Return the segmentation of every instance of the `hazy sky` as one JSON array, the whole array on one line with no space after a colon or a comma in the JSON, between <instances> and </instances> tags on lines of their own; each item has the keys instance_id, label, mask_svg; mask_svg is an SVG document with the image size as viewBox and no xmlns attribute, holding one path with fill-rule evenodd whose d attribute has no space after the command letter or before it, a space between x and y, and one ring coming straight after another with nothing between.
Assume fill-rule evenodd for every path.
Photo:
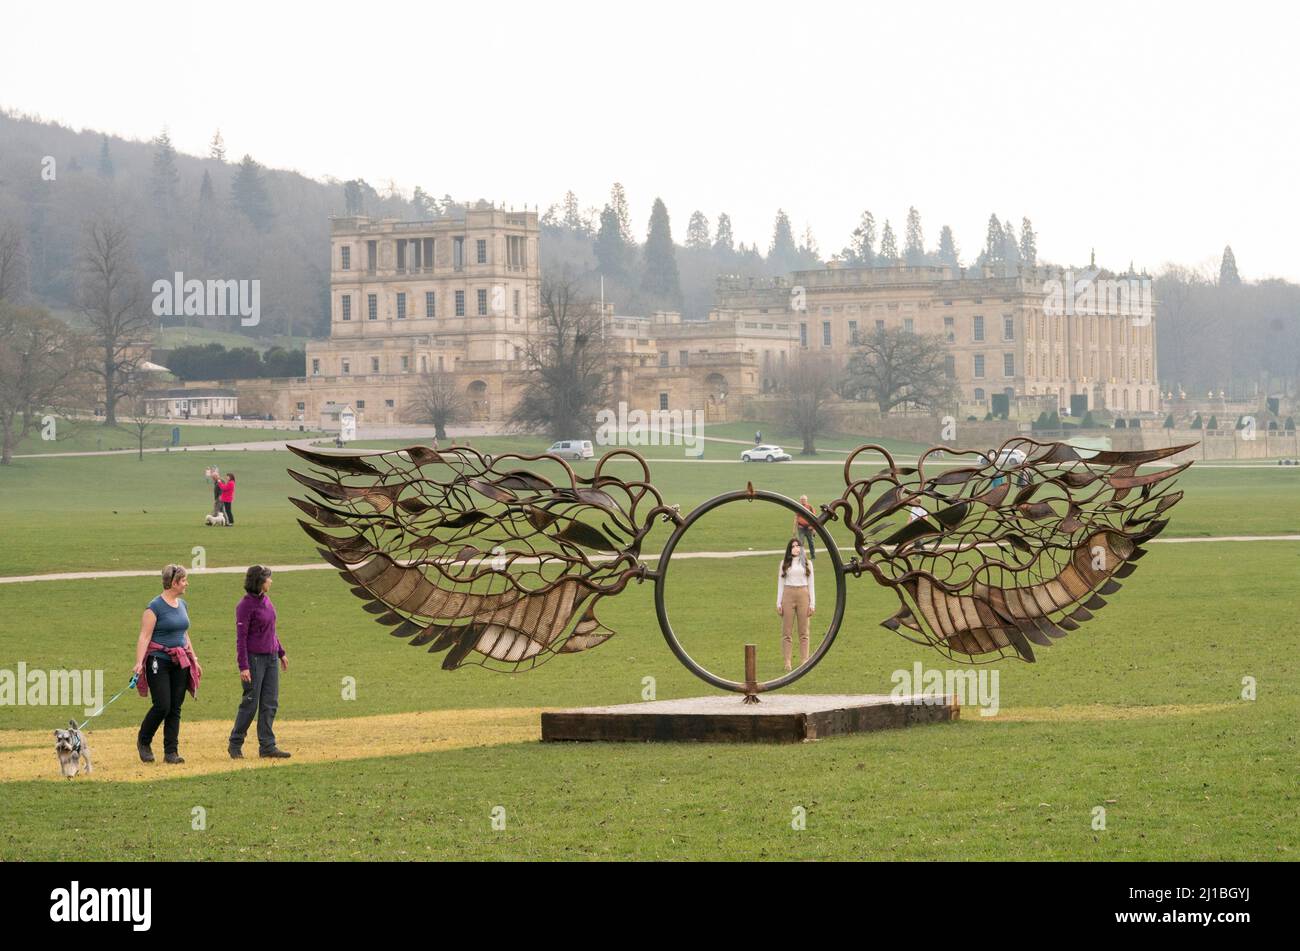
<instances>
[{"instance_id":1,"label":"hazy sky","mask_svg":"<svg viewBox=\"0 0 1300 951\"><path fill-rule=\"evenodd\" d=\"M1295 14L1280 4L1087 3L1070 10L1056 4L968 3L641 3L143 3L100 3L8 6L0 65L0 106L143 140L167 126L179 150L201 154L218 126L231 154L321 177L352 178L544 208L573 188L584 206L604 204L613 181L624 182L641 238L655 196L665 199L679 241L692 210L731 213L737 239L768 246L775 209L786 209L798 233L810 225L824 257L844 246L864 207L901 233L909 204L920 209L929 247L944 223L953 227L966 264L979 252L989 213L1035 223L1041 257L1084 265L1093 246L1102 265L1156 268L1166 261L1216 266L1224 243L1232 243L1243 277L1283 276L1300 281L1297 101L1300 89Z\"/></svg>"}]
</instances>

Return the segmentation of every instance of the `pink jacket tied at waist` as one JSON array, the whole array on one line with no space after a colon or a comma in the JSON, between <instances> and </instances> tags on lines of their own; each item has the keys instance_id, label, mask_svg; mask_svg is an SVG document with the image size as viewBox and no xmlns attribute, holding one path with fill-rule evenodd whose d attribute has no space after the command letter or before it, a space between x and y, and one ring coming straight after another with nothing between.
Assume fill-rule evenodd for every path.
<instances>
[{"instance_id":1,"label":"pink jacket tied at waist","mask_svg":"<svg viewBox=\"0 0 1300 951\"><path fill-rule=\"evenodd\" d=\"M188 690L191 696L196 698L201 675L201 668L190 646L168 648L151 640L146 653L146 664L149 653L158 652L164 652L176 663L182 668L189 671ZM147 677L142 676L137 682L137 689L141 697L148 697L149 689Z\"/></svg>"}]
</instances>

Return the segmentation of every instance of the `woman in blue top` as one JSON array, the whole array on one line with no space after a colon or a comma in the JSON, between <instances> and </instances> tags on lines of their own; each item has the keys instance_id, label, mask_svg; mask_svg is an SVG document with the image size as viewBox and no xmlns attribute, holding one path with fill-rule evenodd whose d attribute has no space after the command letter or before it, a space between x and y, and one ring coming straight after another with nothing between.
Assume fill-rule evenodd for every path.
<instances>
[{"instance_id":1,"label":"woman in blue top","mask_svg":"<svg viewBox=\"0 0 1300 951\"><path fill-rule=\"evenodd\" d=\"M143 613L137 648L136 674L146 677L153 704L141 724L137 740L138 752L143 762L153 762L151 743L159 725L164 724L164 752L166 763L184 763L178 752L181 708L191 673L173 658L168 651L179 648L188 650L192 663L197 664L188 634L190 624L186 603L182 596L188 587L187 571L180 565L168 565L162 572L163 592L153 599Z\"/></svg>"}]
</instances>

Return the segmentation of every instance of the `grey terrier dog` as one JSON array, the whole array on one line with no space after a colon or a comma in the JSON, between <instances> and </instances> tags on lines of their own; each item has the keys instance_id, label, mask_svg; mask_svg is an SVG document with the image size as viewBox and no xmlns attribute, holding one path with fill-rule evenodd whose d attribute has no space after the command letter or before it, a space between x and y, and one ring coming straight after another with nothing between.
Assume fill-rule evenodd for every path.
<instances>
[{"instance_id":1,"label":"grey terrier dog","mask_svg":"<svg viewBox=\"0 0 1300 951\"><path fill-rule=\"evenodd\" d=\"M75 720L70 720L68 730L54 730L56 741L56 754L58 758L62 775L69 779L73 779L81 769L80 761L84 760L84 771L88 775L92 772L93 768L87 743Z\"/></svg>"}]
</instances>

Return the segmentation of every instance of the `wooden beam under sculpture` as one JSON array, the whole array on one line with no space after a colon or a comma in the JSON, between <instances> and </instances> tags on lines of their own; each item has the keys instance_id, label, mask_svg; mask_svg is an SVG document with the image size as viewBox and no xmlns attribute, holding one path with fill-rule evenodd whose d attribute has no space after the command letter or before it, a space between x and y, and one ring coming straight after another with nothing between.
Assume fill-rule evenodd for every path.
<instances>
[{"instance_id":1,"label":"wooden beam under sculpture","mask_svg":"<svg viewBox=\"0 0 1300 951\"><path fill-rule=\"evenodd\" d=\"M900 467L881 446L861 446L845 461L843 494L810 519L835 569L836 603L828 634L806 664L778 679L758 683L726 680L699 666L682 647L668 620L664 594L673 550L700 516L730 502L761 499L801 513L798 503L776 493L749 489L717 496L683 517L651 484L647 462L632 450L613 450L598 461L592 476L579 476L568 463L552 455L485 455L465 446L436 451L422 446L383 452L325 453L289 447L315 469L311 475L289 471L316 498L291 500L308 517L298 522L390 634L444 656L446 670L472 663L503 670L529 669L554 656L593 648L615 634L595 617L600 598L620 594L629 582L654 581L659 625L672 651L692 672L714 686L751 695L785 686L810 671L829 649L843 619L847 577L868 574L897 593L901 607L882 625L959 662L980 663L1010 657L1032 662L1036 653L1092 617L1146 553L1143 545L1166 527L1168 510L1182 497L1171 480L1191 462L1139 474L1139 469L1191 447L1129 452L1093 451L1018 437L987 453L936 447L923 453L915 466ZM642 545L659 522L674 526L653 570L642 560ZM827 527L838 520L852 533L854 554L846 564ZM865 478L854 478L853 463L874 452L885 465ZM611 461L638 465L640 478L629 481L608 473Z\"/></svg>"}]
</instances>

